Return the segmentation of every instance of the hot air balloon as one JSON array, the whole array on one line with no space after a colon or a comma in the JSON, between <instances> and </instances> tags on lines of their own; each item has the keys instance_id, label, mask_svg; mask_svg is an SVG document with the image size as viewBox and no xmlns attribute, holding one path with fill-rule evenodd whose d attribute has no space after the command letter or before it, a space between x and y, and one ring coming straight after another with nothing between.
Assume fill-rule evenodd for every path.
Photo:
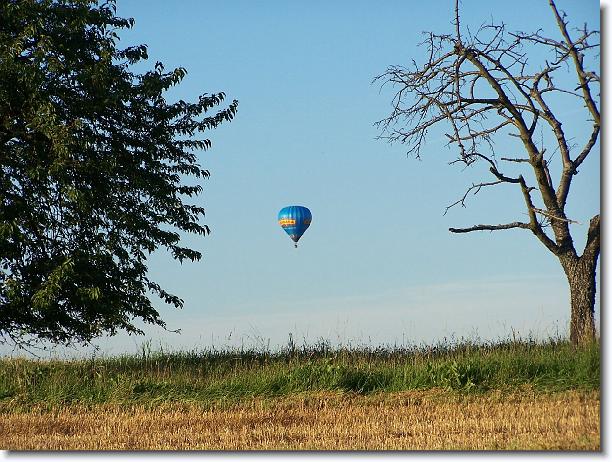
<instances>
[{"instance_id":1,"label":"hot air balloon","mask_svg":"<svg viewBox=\"0 0 612 462\"><path fill-rule=\"evenodd\" d=\"M303 234L310 225L312 218L311 212L308 208L301 206L288 206L281 209L278 215L278 221L280 225L295 243L295 247L297 248L297 243Z\"/></svg>"}]
</instances>

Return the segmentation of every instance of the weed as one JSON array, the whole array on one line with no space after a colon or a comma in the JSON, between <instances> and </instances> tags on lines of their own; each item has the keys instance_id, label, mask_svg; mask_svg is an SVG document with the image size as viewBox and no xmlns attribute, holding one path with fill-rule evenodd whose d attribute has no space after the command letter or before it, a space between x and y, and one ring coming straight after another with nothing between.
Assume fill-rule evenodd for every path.
<instances>
[{"instance_id":1,"label":"weed","mask_svg":"<svg viewBox=\"0 0 612 462\"><path fill-rule=\"evenodd\" d=\"M54 403L116 403L158 401L212 402L218 400L238 400L255 396L281 396L310 391L348 391L362 394L435 388L442 388L466 394L477 393L495 389L512 391L526 387L538 391L546 392L576 389L597 390L600 385L600 351L598 343L583 349L576 349L567 342L552 340L543 344L512 342L476 345L472 343L444 344L419 348L390 348L332 349L328 343L321 342L310 348L292 346L285 351L221 351L217 350L177 352L153 351L148 343L138 355L67 361L50 361L9 358L0 359L0 407L19 404Z\"/></svg>"}]
</instances>

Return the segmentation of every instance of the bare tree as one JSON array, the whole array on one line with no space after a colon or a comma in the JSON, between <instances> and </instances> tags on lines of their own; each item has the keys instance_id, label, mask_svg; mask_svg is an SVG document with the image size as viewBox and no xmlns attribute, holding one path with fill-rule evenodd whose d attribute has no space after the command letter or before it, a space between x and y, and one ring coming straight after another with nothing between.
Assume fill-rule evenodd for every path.
<instances>
[{"instance_id":1,"label":"bare tree","mask_svg":"<svg viewBox=\"0 0 612 462\"><path fill-rule=\"evenodd\" d=\"M589 154L599 160L598 140L600 132L599 94L600 80L597 68L589 70L590 63L598 63L599 42L598 32L588 30L586 25L570 32L566 15L558 10L554 0L548 0L560 36L550 38L540 30L533 33L510 33L503 24L484 24L473 34L460 28L458 0L455 5L455 31L453 35L427 34L428 59L422 66L413 61L411 68L392 66L374 80L399 88L392 101L393 111L388 117L378 122L382 138L407 145L410 153L419 158L429 130L438 125L444 125L449 143L458 147L458 157L452 161L468 165L478 162L487 166L492 177L471 185L462 197L447 208L465 204L468 194L504 185L519 188L528 219L504 224L481 224L465 228L449 228L452 233L505 230L517 228L528 230L559 260L569 283L571 303L570 339L575 344L587 343L595 338L594 312L597 262L600 251L600 214L591 218L587 233L586 244L580 256L570 232L570 224L576 222L566 216L566 205L572 181ZM581 141L572 140L565 132L560 118L559 101L569 98L584 107L584 119L590 128L588 137ZM502 154L500 146L508 147L518 140L521 154ZM549 53L549 59L541 58L534 65L533 56L542 56L541 51Z\"/></svg>"}]
</instances>

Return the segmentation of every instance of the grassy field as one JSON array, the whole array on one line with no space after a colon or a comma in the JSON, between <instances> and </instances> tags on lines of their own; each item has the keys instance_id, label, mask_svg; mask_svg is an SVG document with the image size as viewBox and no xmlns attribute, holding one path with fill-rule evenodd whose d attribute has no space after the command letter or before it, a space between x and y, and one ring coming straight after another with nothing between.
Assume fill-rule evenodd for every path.
<instances>
[{"instance_id":1,"label":"grassy field","mask_svg":"<svg viewBox=\"0 0 612 462\"><path fill-rule=\"evenodd\" d=\"M140 355L67 361L0 359L0 449L473 449L553 449L600 450L600 356L599 343L584 349L575 349L565 341L550 341L544 344L517 342L482 345L467 343L417 348L374 348L333 349L323 342L313 347L296 348L291 345L281 351L226 351L174 352L152 351L145 346Z\"/></svg>"}]
</instances>

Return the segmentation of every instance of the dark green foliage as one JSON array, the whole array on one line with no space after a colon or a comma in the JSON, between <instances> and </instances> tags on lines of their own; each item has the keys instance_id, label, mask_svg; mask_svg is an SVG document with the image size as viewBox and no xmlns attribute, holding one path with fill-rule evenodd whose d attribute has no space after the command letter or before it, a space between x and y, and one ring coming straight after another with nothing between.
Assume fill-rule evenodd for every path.
<instances>
[{"instance_id":1,"label":"dark green foliage","mask_svg":"<svg viewBox=\"0 0 612 462\"><path fill-rule=\"evenodd\" d=\"M200 183L184 184L185 177L204 179L210 174L199 166L194 151L210 148L210 140L197 138L197 134L234 118L237 102L208 116L204 115L224 100L224 93L200 96L196 102L166 102L164 92L182 81L187 71L181 68L167 72L159 61L152 70L139 74L131 70L135 64L147 59L146 45L118 49L118 31L132 27L135 21L116 17L113 0L99 6L92 0L12 0L0 2L0 334L13 339L38 338L60 343L86 342L104 333L114 334L118 330L139 332L134 320L165 326L148 297L150 293L179 308L183 301L147 277L147 256L156 249L165 247L176 260L200 260L201 253L181 245L179 232L206 234L209 228L198 221L205 214L202 207L185 202L201 192Z\"/></svg>"},{"instance_id":2,"label":"dark green foliage","mask_svg":"<svg viewBox=\"0 0 612 462\"><path fill-rule=\"evenodd\" d=\"M327 358L322 360L310 361L303 365L291 370L289 374L290 381L295 389L308 390L317 390L334 389L360 393L367 393L388 388L392 382L393 376L392 372L384 368L375 367L374 369L358 367L350 367L342 361Z\"/></svg>"},{"instance_id":3,"label":"dark green foliage","mask_svg":"<svg viewBox=\"0 0 612 462\"><path fill-rule=\"evenodd\" d=\"M155 403L159 401L192 402L235 401L255 396L270 397L325 390L355 393L390 392L418 389L442 388L460 393L477 393L493 390L511 391L527 388L537 392L550 392L574 389L597 390L600 386L600 351L598 342L586 348L576 349L567 342L551 341L545 344L519 343L514 342L495 345L442 345L436 348L403 348L351 349L307 348L289 351L217 351L166 353L143 350L143 355L72 361L38 361L18 359L0 359L0 408L41 403L59 404L73 402L88 403L121 402Z\"/></svg>"}]
</instances>

